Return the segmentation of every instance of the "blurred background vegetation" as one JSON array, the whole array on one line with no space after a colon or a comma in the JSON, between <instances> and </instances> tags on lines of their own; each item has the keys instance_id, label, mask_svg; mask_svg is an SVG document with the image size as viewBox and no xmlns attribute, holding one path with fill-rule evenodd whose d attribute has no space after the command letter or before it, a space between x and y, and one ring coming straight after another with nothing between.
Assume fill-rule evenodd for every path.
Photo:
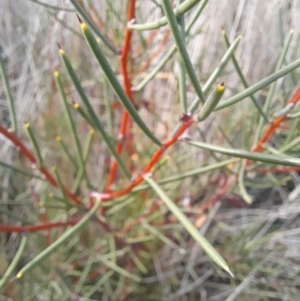
<instances>
[{"instance_id":1,"label":"blurred background vegetation","mask_svg":"<svg viewBox=\"0 0 300 301\"><path fill-rule=\"evenodd\" d=\"M139 191L106 203L106 221L116 229L120 229L140 217L145 216L126 233L118 233L117 238L106 232L92 221L77 234L21 279L12 279L0 290L0 300L227 300L298 300L300 273L300 224L299 220L300 178L298 172L259 174L254 171L245 175L243 181L248 193L254 198L250 206L243 199L237 184L210 204L209 202L231 170L225 166L165 184L164 190L225 259L235 275L234 279L213 264L208 257L164 206L159 205L148 215L157 200L156 194L147 188L146 199ZM0 0L0 51L14 103L18 125L18 136L32 150L31 144L22 125L26 122L30 123L38 140L45 163L48 167L57 166L63 183L72 188L76 175L76 169L57 140L59 135L73 157L76 152L53 76L56 70L60 70L69 102L80 100L63 66L58 51L58 42L68 56L94 109L109 135L116 140L121 117L121 111L116 98L84 39L71 1ZM186 46L200 83L203 85L218 66L227 49L222 33L223 28L231 42L241 34L242 38L234 54L250 87L278 69L278 60L286 44L287 51L283 58L282 67L299 58L300 0L274 0L268 1L248 0L201 0L207 4L186 38ZM69 208L59 190L51 188L30 166L7 139L1 135L0 140L0 223L21 225L38 223L42 209L37 205L42 203L50 220L58 220L68 217L74 208ZM250 150L266 126L249 96L241 102L212 114L209 118L189 131L193 139L220 146L246 150ZM156 136L163 140L170 136L178 121L181 113L178 88L179 58L175 53L149 83L134 95L141 106L138 112ZM174 43L168 25L153 31L134 31L129 68L135 88L149 74ZM105 144L97 134L89 134L90 129L85 120L72 111L81 143L89 152L86 168L91 183L82 181L75 192L83 199L91 189L102 191L106 184L109 158ZM117 49L121 50L127 21L127 1L78 1L95 25ZM172 147L156 168L155 179L160 180L205 166L211 166L230 157L191 147L183 142ZM260 106L264 106L266 98L270 97L270 106L265 113L268 118L284 107L290 95L299 85L299 70L296 69L253 95ZM266 151L273 154L283 153L299 158L299 120L295 118L284 125L273 138ZM137 174L149 160L156 148L138 128L133 126L135 156L122 156L123 160L134 165ZM0 232L0 277L4 273L20 245L21 234ZM162 18L163 12L160 1L138 0L136 6L136 23L145 23ZM28 240L21 259L13 275L47 246L44 232L28 234ZM216 82L226 81L225 100L242 91L244 87L234 66L230 60ZM8 129L11 125L4 85L0 85L0 124ZM113 69L121 82L119 57L112 54L105 45L101 45ZM187 100L189 105L195 97L194 90L187 79ZM50 232L52 241L56 239L66 230L56 228ZM121 176L114 189L127 186ZM187 24L195 8L185 15ZM27 170L27 175L15 169Z\"/></svg>"}]
</instances>

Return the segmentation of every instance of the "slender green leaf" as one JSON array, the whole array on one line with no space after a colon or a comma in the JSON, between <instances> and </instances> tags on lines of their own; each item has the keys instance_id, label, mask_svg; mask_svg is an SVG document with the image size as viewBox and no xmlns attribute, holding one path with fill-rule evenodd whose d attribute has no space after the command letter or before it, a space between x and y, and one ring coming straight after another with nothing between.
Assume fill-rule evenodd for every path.
<instances>
[{"instance_id":1,"label":"slender green leaf","mask_svg":"<svg viewBox=\"0 0 300 301\"><path fill-rule=\"evenodd\" d=\"M27 134L32 143L35 152L37 157L37 163L38 167L44 166L43 165L43 160L40 149L39 145L35 137L31 127L29 123L25 123L24 127L25 127Z\"/></svg>"},{"instance_id":2,"label":"slender green leaf","mask_svg":"<svg viewBox=\"0 0 300 301\"><path fill-rule=\"evenodd\" d=\"M85 165L83 157L82 150L80 142L75 124L74 119L73 121L67 100L67 99L63 86L60 75L58 71L55 71L54 74L55 81L58 89L60 93L63 106L67 122L72 135L73 142L74 142L77 153L77 159L78 165L84 176L86 181L89 186L89 181L88 176L85 169Z\"/></svg>"},{"instance_id":3,"label":"slender green leaf","mask_svg":"<svg viewBox=\"0 0 300 301\"><path fill-rule=\"evenodd\" d=\"M290 44L294 31L295 30L290 30L290 31L283 46L280 56L278 60L275 68L275 72L276 72L281 69L283 65L286 57L287 52L289 48ZM272 99L274 94L275 88L275 82L273 82L270 86L264 105L263 110L266 115L267 113ZM254 144L256 144L260 137L263 125L265 120L261 119L260 117L258 125L256 129L256 133L255 137Z\"/></svg>"},{"instance_id":4,"label":"slender green leaf","mask_svg":"<svg viewBox=\"0 0 300 301\"><path fill-rule=\"evenodd\" d=\"M51 5L47 3L42 2L37 0L28 0L30 1L46 8L59 11L72 12L76 12L76 10L62 7Z\"/></svg>"},{"instance_id":5,"label":"slender green leaf","mask_svg":"<svg viewBox=\"0 0 300 301\"><path fill-rule=\"evenodd\" d=\"M61 179L61 178L58 172L56 167L54 166L51 168L57 180L58 186L61 191L62 195L64 201L66 202L67 198L68 199L63 185Z\"/></svg>"},{"instance_id":6,"label":"slender green leaf","mask_svg":"<svg viewBox=\"0 0 300 301\"><path fill-rule=\"evenodd\" d=\"M26 244L27 240L27 236L23 235L17 252L16 253L13 259L8 268L0 280L0 289L2 289L14 272L17 266L20 261L24 251Z\"/></svg>"},{"instance_id":7,"label":"slender green leaf","mask_svg":"<svg viewBox=\"0 0 300 301\"><path fill-rule=\"evenodd\" d=\"M291 114L288 114L288 118L292 119L297 118L299 118L300 116L300 110L299 112Z\"/></svg>"},{"instance_id":8,"label":"slender green leaf","mask_svg":"<svg viewBox=\"0 0 300 301\"><path fill-rule=\"evenodd\" d=\"M76 161L72 156L69 151L67 146L64 142L60 136L57 136L56 138L56 142L58 142L62 148L66 155L69 160L75 168L76 169L78 169L78 165Z\"/></svg>"},{"instance_id":9,"label":"slender green leaf","mask_svg":"<svg viewBox=\"0 0 300 301\"><path fill-rule=\"evenodd\" d=\"M44 181L44 178L38 175L28 172L25 170L20 169L12 165L10 165L4 162L0 161L0 166L2 166L4 168L9 169L15 172L17 172L24 175L28 177L34 178Z\"/></svg>"},{"instance_id":10,"label":"slender green leaf","mask_svg":"<svg viewBox=\"0 0 300 301\"><path fill-rule=\"evenodd\" d=\"M13 99L12 97L10 88L3 61L0 54L0 77L2 78L3 86L8 105L9 114L11 122L11 128L16 134L17 132L17 125L16 116L15 112Z\"/></svg>"},{"instance_id":11,"label":"slender green leaf","mask_svg":"<svg viewBox=\"0 0 300 301\"><path fill-rule=\"evenodd\" d=\"M82 272L79 280L76 286L76 291L79 292L80 292L82 287L87 280L88 278L88 276L91 270L96 258L92 254L92 252L96 252L97 251L96 248L93 248L91 254L90 254L88 259Z\"/></svg>"},{"instance_id":12,"label":"slender green leaf","mask_svg":"<svg viewBox=\"0 0 300 301\"><path fill-rule=\"evenodd\" d=\"M213 91L206 101L203 106L200 110L200 112L196 118L199 122L204 120L212 113L214 109L217 105L221 99L223 95L225 90L225 86L223 82L222 84L217 85L217 86Z\"/></svg>"},{"instance_id":13,"label":"slender green leaf","mask_svg":"<svg viewBox=\"0 0 300 301\"><path fill-rule=\"evenodd\" d=\"M238 162L239 159L228 159L230 160L226 160L206 166L194 169L184 172L181 173L181 174L168 177L161 179L157 182L159 185L163 185L174 182L182 180L187 178L191 178L210 171L224 167L225 167L230 164ZM151 187L147 184L143 184L136 187L132 190L135 192L143 190L150 188Z\"/></svg>"},{"instance_id":14,"label":"slender green leaf","mask_svg":"<svg viewBox=\"0 0 300 301\"><path fill-rule=\"evenodd\" d=\"M265 154L253 152L243 150L226 148L205 143L197 141L187 141L189 144L199 148L204 149L223 154L236 157L262 162L274 164L280 164L286 166L300 166L300 159L292 157L286 156L282 156Z\"/></svg>"},{"instance_id":15,"label":"slender green leaf","mask_svg":"<svg viewBox=\"0 0 300 301\"><path fill-rule=\"evenodd\" d=\"M236 71L240 78L245 88L248 88L249 86L244 76L236 58L234 54L235 53L232 53L231 58ZM250 97L253 103L259 112L266 122L268 122L268 118L267 117L258 103L253 94L251 94ZM222 30L222 33L225 43L229 49L231 46L229 40L225 31L226 30Z\"/></svg>"},{"instance_id":16,"label":"slender green leaf","mask_svg":"<svg viewBox=\"0 0 300 301\"><path fill-rule=\"evenodd\" d=\"M155 236L157 237L167 245L174 249L179 250L180 250L181 253L184 253L185 251L185 250L181 248L171 240L154 227L153 227L145 221L143 221L142 224L142 226Z\"/></svg>"},{"instance_id":17,"label":"slender green leaf","mask_svg":"<svg viewBox=\"0 0 300 301\"><path fill-rule=\"evenodd\" d=\"M285 67L265 78L241 92L230 98L221 102L216 108L216 110L220 110L224 108L232 105L248 97L252 94L262 89L278 79L289 73L300 66L300 59L298 59L293 62Z\"/></svg>"},{"instance_id":18,"label":"slender green leaf","mask_svg":"<svg viewBox=\"0 0 300 301\"><path fill-rule=\"evenodd\" d=\"M74 103L73 106L73 107L82 117L93 129L96 129L96 125L94 124L93 120L78 103Z\"/></svg>"},{"instance_id":19,"label":"slender green leaf","mask_svg":"<svg viewBox=\"0 0 300 301\"><path fill-rule=\"evenodd\" d=\"M155 29L165 25L168 23L168 20L165 16L160 19L149 23L143 24L132 24L128 25L129 28L135 30L142 31ZM202 0L186 0L174 9L173 13L177 18L183 15L190 10L198 3Z\"/></svg>"},{"instance_id":20,"label":"slender green leaf","mask_svg":"<svg viewBox=\"0 0 300 301\"><path fill-rule=\"evenodd\" d=\"M231 46L226 52L222 58L218 66L213 72L203 87L203 92L205 96L210 90L212 86L217 79L218 77L224 69L228 62L231 56L234 52L238 45L241 38L240 35L239 37L235 39ZM197 108L198 108L200 100L199 98L196 98L192 103L189 108L188 111L192 113L194 113Z\"/></svg>"},{"instance_id":21,"label":"slender green leaf","mask_svg":"<svg viewBox=\"0 0 300 301\"><path fill-rule=\"evenodd\" d=\"M97 259L100 259L102 263L103 263L110 268L121 275L132 280L136 282L141 282L141 278L139 276L135 275L120 267L116 264L109 260L108 260L103 256L98 254L97 257Z\"/></svg>"},{"instance_id":22,"label":"slender green leaf","mask_svg":"<svg viewBox=\"0 0 300 301\"><path fill-rule=\"evenodd\" d=\"M223 258L219 254L199 231L189 220L182 212L166 194L154 180L149 177L147 174L144 178L157 194L162 200L168 208L180 222L186 230L195 240L203 249L208 255L211 259L213 261L232 276L233 276L227 264Z\"/></svg>"},{"instance_id":23,"label":"slender green leaf","mask_svg":"<svg viewBox=\"0 0 300 301\"><path fill-rule=\"evenodd\" d=\"M186 71L184 63L181 58L179 61L179 95L181 108L182 112L187 113L187 93L186 88L187 90L186 83ZM185 23L184 14L177 19L183 42L184 40L185 42ZM177 6L179 6L184 1L180 0L177 0Z\"/></svg>"},{"instance_id":24,"label":"slender green leaf","mask_svg":"<svg viewBox=\"0 0 300 301\"><path fill-rule=\"evenodd\" d=\"M199 83L196 73L190 60L190 58L185 46L184 39L183 41L182 36L179 28L177 22L176 17L173 12L171 4L169 0L162 0L162 6L172 33L176 44L176 47L185 66L188 75L195 90L198 97L201 101L203 104L205 100L204 97L203 92Z\"/></svg>"},{"instance_id":25,"label":"slender green leaf","mask_svg":"<svg viewBox=\"0 0 300 301\"><path fill-rule=\"evenodd\" d=\"M95 57L102 69L106 78L115 92L119 99L122 104L132 118L145 134L156 144L160 146L161 142L156 138L141 118L128 97L122 88L110 65L100 47L98 43L89 29L85 23L81 23L82 32L89 46Z\"/></svg>"},{"instance_id":26,"label":"slender green leaf","mask_svg":"<svg viewBox=\"0 0 300 301\"><path fill-rule=\"evenodd\" d=\"M253 200L252 196L248 194L248 193L245 187L244 180L245 165L244 162L241 161L238 175L238 184L240 193L242 197L247 204L252 204Z\"/></svg>"},{"instance_id":27,"label":"slender green leaf","mask_svg":"<svg viewBox=\"0 0 300 301\"><path fill-rule=\"evenodd\" d=\"M203 92L205 96L207 94L218 77L224 69L228 62L231 56L237 47L241 38L242 37L238 37L232 44L228 50L226 52L222 58L218 66L213 72L203 87ZM197 97L188 108L188 112L193 113L198 109L200 103L200 99ZM178 124L175 128L172 133L172 135L177 131L180 125Z\"/></svg>"},{"instance_id":28,"label":"slender green leaf","mask_svg":"<svg viewBox=\"0 0 300 301\"><path fill-rule=\"evenodd\" d=\"M112 109L111 102L111 98L109 92L109 84L106 79L103 83L103 95L105 106L105 110L107 123L108 131L109 135L113 136L113 134L114 125L113 120L114 122Z\"/></svg>"},{"instance_id":29,"label":"slender green leaf","mask_svg":"<svg viewBox=\"0 0 300 301\"><path fill-rule=\"evenodd\" d=\"M24 275L26 273L39 264L46 258L54 251L63 244L66 243L67 240L78 232L92 217L97 211L99 208L101 203L100 200L95 200L95 202L93 206L89 211L77 224L70 228L65 232L54 242L48 247L40 253L32 260L23 267L18 273L16 277L17 278L22 278Z\"/></svg>"},{"instance_id":30,"label":"slender green leaf","mask_svg":"<svg viewBox=\"0 0 300 301\"><path fill-rule=\"evenodd\" d=\"M103 42L115 55L118 55L118 53L117 49L114 48L106 38L98 29L91 20L91 18L87 15L85 11L81 6L77 0L70 0L83 19L92 29L93 31Z\"/></svg>"},{"instance_id":31,"label":"slender green leaf","mask_svg":"<svg viewBox=\"0 0 300 301\"><path fill-rule=\"evenodd\" d=\"M92 128L89 132L85 145L83 154L84 166L86 165L90 152L92 143L92 139L94 134L94 130ZM83 175L83 171L84 170L80 169L75 180L73 186L72 184L71 192L75 193L77 190L80 184ZM89 184L89 188L92 188L91 184Z\"/></svg>"},{"instance_id":32,"label":"slender green leaf","mask_svg":"<svg viewBox=\"0 0 300 301\"><path fill-rule=\"evenodd\" d=\"M150 80L154 78L154 77L162 68L166 63L172 56L176 51L176 46L174 43L169 49L166 53L156 65L149 73L141 82L140 84L133 88L133 90L137 92L142 90ZM202 0L199 6L193 15L185 28L185 34L188 35L192 27L204 9L207 4L209 0Z\"/></svg>"},{"instance_id":33,"label":"slender green leaf","mask_svg":"<svg viewBox=\"0 0 300 301\"><path fill-rule=\"evenodd\" d=\"M110 270L102 276L87 292L87 293L84 294L83 298L86 298L85 300L90 300L88 298L96 292L102 285L108 281L110 277L114 274L114 271Z\"/></svg>"},{"instance_id":34,"label":"slender green leaf","mask_svg":"<svg viewBox=\"0 0 300 301\"><path fill-rule=\"evenodd\" d=\"M129 254L132 260L140 271L144 274L146 275L148 273L148 269L147 268L135 253L132 249L131 251L130 249Z\"/></svg>"},{"instance_id":35,"label":"slender green leaf","mask_svg":"<svg viewBox=\"0 0 300 301\"><path fill-rule=\"evenodd\" d=\"M110 137L108 136L99 120L84 91L71 64L66 56L64 51L60 48L59 52L63 62L70 77L75 87L83 102L87 109L88 113L91 118L92 122L96 127L97 132L98 131L105 142L108 148L112 155L116 160L120 168L120 169L126 178L130 179L131 177L130 173L127 170L125 165L120 157L116 151L112 142L111 141Z\"/></svg>"},{"instance_id":36,"label":"slender green leaf","mask_svg":"<svg viewBox=\"0 0 300 301\"><path fill-rule=\"evenodd\" d=\"M238 36L233 42L232 44L225 53L219 63L217 67L212 73L209 77L206 83L204 84L203 89L203 93L206 95L211 89L211 88L221 73L224 69L237 48L242 37L240 36Z\"/></svg>"}]
</instances>

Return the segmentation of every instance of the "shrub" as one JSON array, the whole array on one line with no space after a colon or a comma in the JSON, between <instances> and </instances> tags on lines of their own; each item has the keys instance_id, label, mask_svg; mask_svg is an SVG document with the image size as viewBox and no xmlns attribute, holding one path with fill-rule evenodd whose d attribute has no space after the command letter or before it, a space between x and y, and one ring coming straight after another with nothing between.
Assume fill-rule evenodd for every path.
<instances>
[{"instance_id":1,"label":"shrub","mask_svg":"<svg viewBox=\"0 0 300 301\"><path fill-rule=\"evenodd\" d=\"M256 277L260 277L257 294L276 299L275 289L266 289L262 278L269 268L278 279L287 279L284 264L275 266L271 259L275 253L265 251L286 226L276 217L261 217L259 222L240 221L245 211L232 210L225 216L228 204L254 211L264 193L270 194L274 185L286 191L299 170L300 161L297 157L298 115L296 111L300 93L295 87L300 58L285 64L293 33L289 31L273 71L250 85L243 73L235 53L241 39L240 35L231 43L223 28L218 43L224 51L214 68L203 74L207 62L201 56L197 65L192 57L193 27L205 11L209 1L179 0L174 8L169 0L148 3L150 14L145 16L144 1L129 0L126 5L106 2L107 11L100 13L92 3L71 0L73 7L67 11L78 15L78 25L73 27L64 22L65 29L78 36L75 48L58 38L57 59L50 67L53 80L46 71L41 82L51 82L51 87L36 119L28 115L23 126L5 69L6 62L1 60L1 76L11 125L0 125L0 132L16 151L0 163L4 168L0 232L7 234L2 239L9 250L9 241L17 240L10 250L10 256L4 255L0 286L5 297L18 300L154 300L172 298L191 300L202 298L203 290L197 289L204 281L206 294L213 296L214 285L231 301ZM292 79L282 89L280 97L275 96L275 82L283 77ZM158 81L158 75L171 79L171 98L163 88L167 83L165 79ZM161 10L164 15L151 21L145 19ZM178 61L173 70L167 65L174 55ZM233 84L234 75L241 82L237 88ZM34 64L37 48L29 62ZM244 298L254 293L245 289ZM65 10L47 4L48 9ZM291 288L285 295L292 296L295 291ZM224 210L216 216L222 203ZM219 58L221 51L214 55Z\"/></svg>"}]
</instances>

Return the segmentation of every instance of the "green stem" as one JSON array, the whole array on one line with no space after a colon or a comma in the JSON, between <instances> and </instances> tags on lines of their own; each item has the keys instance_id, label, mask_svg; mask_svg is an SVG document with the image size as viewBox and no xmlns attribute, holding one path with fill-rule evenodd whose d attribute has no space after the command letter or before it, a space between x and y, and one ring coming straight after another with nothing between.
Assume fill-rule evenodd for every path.
<instances>
[{"instance_id":1,"label":"green stem","mask_svg":"<svg viewBox=\"0 0 300 301\"><path fill-rule=\"evenodd\" d=\"M203 87L203 92L205 96L210 90L212 86L217 79L218 77L224 69L228 62L238 45L241 38L240 36L235 39L231 46L226 52L222 58L219 64L219 65L213 72ZM197 108L198 108L200 102L199 98L196 98L192 103L189 108L188 111L192 113L194 113Z\"/></svg>"},{"instance_id":2,"label":"green stem","mask_svg":"<svg viewBox=\"0 0 300 301\"><path fill-rule=\"evenodd\" d=\"M239 172L238 177L238 184L240 193L242 197L247 204L252 204L253 200L252 196L248 194L248 193L245 187L244 181L245 165L243 161L241 161L240 164Z\"/></svg>"},{"instance_id":3,"label":"green stem","mask_svg":"<svg viewBox=\"0 0 300 301\"><path fill-rule=\"evenodd\" d=\"M72 156L69 151L68 148L60 136L57 136L56 138L56 142L58 142L62 148L66 155L69 160L77 171L78 168L78 165L76 161Z\"/></svg>"},{"instance_id":4,"label":"green stem","mask_svg":"<svg viewBox=\"0 0 300 301\"><path fill-rule=\"evenodd\" d=\"M222 84L217 85L215 89L213 90L211 94L206 101L200 111L200 112L195 120L199 122L205 120L213 111L221 99L223 95L225 90L225 86L223 82Z\"/></svg>"},{"instance_id":5,"label":"green stem","mask_svg":"<svg viewBox=\"0 0 300 301\"><path fill-rule=\"evenodd\" d=\"M29 123L25 123L24 128L25 126L26 131L28 136L31 141L34 148L35 152L37 156L37 163L38 167L44 166L43 165L43 161L40 149L37 141L34 135L31 127Z\"/></svg>"},{"instance_id":6,"label":"green stem","mask_svg":"<svg viewBox=\"0 0 300 301\"><path fill-rule=\"evenodd\" d=\"M113 143L112 143L110 138L105 131L94 110L82 87L72 66L62 49L60 49L59 52L63 62L74 85L83 102L87 109L88 113L91 118L92 122L95 126L97 131L98 131L105 142L110 152L117 162L119 166L121 171L126 178L130 180L131 176L121 158L116 151Z\"/></svg>"},{"instance_id":7,"label":"green stem","mask_svg":"<svg viewBox=\"0 0 300 301\"><path fill-rule=\"evenodd\" d=\"M290 31L283 46L281 53L275 68L275 72L277 72L282 67L292 38L294 30L290 30ZM270 86L264 105L263 110L265 114L267 114L272 98L274 94L275 86L276 82L273 82ZM256 129L256 133L254 142L254 146L257 143L261 134L262 129L264 122L265 121L261 118L260 117L258 125Z\"/></svg>"},{"instance_id":8,"label":"green stem","mask_svg":"<svg viewBox=\"0 0 300 301\"><path fill-rule=\"evenodd\" d=\"M195 240L203 249L212 260L219 266L227 272L232 276L233 276L226 262L206 239L189 220L182 212L166 194L154 180L149 177L147 174L144 178L157 194L162 200L168 208L180 222L186 230Z\"/></svg>"},{"instance_id":9,"label":"green stem","mask_svg":"<svg viewBox=\"0 0 300 301\"><path fill-rule=\"evenodd\" d=\"M92 143L92 139L94 134L94 130L90 130L85 145L83 156L84 161L84 165L86 165L90 152L91 147ZM77 190L80 184L83 174L83 173L82 169L80 169L75 180L73 185L71 189L71 192L75 193ZM89 188L92 188L92 186L93 185L89 184Z\"/></svg>"},{"instance_id":10,"label":"green stem","mask_svg":"<svg viewBox=\"0 0 300 301\"><path fill-rule=\"evenodd\" d=\"M169 0L162 0L162 6L172 33L176 44L176 47L185 66L185 68L193 86L198 97L201 101L203 104L205 101L204 96L200 85L198 81L197 76L194 69L192 64L185 46L185 44L182 38L182 35L178 26L177 22L176 17L173 12L171 4Z\"/></svg>"},{"instance_id":11,"label":"green stem","mask_svg":"<svg viewBox=\"0 0 300 301\"><path fill-rule=\"evenodd\" d=\"M182 112L187 113L187 103L186 84L186 71L184 63L181 58L179 61L179 96L181 108ZM181 31L182 40L185 41L185 23L184 14L177 19L177 20L179 27L180 33ZM183 0L176 0L178 8L183 1Z\"/></svg>"},{"instance_id":12,"label":"green stem","mask_svg":"<svg viewBox=\"0 0 300 301\"><path fill-rule=\"evenodd\" d=\"M25 170L20 169L12 165L10 165L1 161L0 162L0 166L4 167L4 168L12 170L13 172L17 172L24 175L25 176L37 179L44 181L45 179L42 177L38 175L30 173Z\"/></svg>"},{"instance_id":13,"label":"green stem","mask_svg":"<svg viewBox=\"0 0 300 301\"><path fill-rule=\"evenodd\" d=\"M10 117L11 123L11 128L13 132L17 133L17 124L16 117L13 100L11 93L7 76L5 70L4 64L0 54L0 76L2 79L4 91L8 104L8 109Z\"/></svg>"},{"instance_id":14,"label":"green stem","mask_svg":"<svg viewBox=\"0 0 300 301\"><path fill-rule=\"evenodd\" d=\"M298 59L293 62L285 67L276 72L275 72L257 83L232 97L220 103L216 108L216 110L220 110L224 108L232 105L240 101L254 93L260 90L274 82L278 79L289 73L300 66L300 59Z\"/></svg>"},{"instance_id":15,"label":"green stem","mask_svg":"<svg viewBox=\"0 0 300 301\"><path fill-rule=\"evenodd\" d=\"M63 86L60 75L58 71L55 71L54 74L55 81L58 89L60 93L63 106L67 122L72 135L73 141L74 142L77 153L77 159L80 170L82 170L84 176L87 184L89 185L89 181L88 176L85 169L85 165L82 153L82 149L74 121L73 121L69 107L69 105L67 102L67 98L63 88Z\"/></svg>"},{"instance_id":16,"label":"green stem","mask_svg":"<svg viewBox=\"0 0 300 301\"><path fill-rule=\"evenodd\" d=\"M274 164L278 164L286 166L299 166L300 168L300 159L287 156L282 156L265 154L247 151L236 149L231 149L213 145L210 144L197 141L187 141L188 143L189 144L199 148L204 149L231 156L256 161Z\"/></svg>"},{"instance_id":17,"label":"green stem","mask_svg":"<svg viewBox=\"0 0 300 301\"><path fill-rule=\"evenodd\" d=\"M46 8L55 10L59 11L72 12L72 13L76 12L76 10L62 7L50 5L51 4L44 3L37 0L28 0L30 1Z\"/></svg>"},{"instance_id":18,"label":"green stem","mask_svg":"<svg viewBox=\"0 0 300 301\"><path fill-rule=\"evenodd\" d=\"M235 158L236 159L232 159L226 160L206 166L190 170L191 171L184 172L179 175L171 176L166 178L160 179L157 183L160 185L162 185L178 181L180 181L187 178L191 178L207 172L211 171L225 167L230 164L238 162L240 160ZM149 189L149 185L145 184L137 186L133 190L133 192L141 191L142 190Z\"/></svg>"},{"instance_id":19,"label":"green stem","mask_svg":"<svg viewBox=\"0 0 300 301\"><path fill-rule=\"evenodd\" d=\"M149 23L143 24L131 24L127 27L133 30L142 31L155 29L165 25L169 22L166 16L165 16L160 19ZM174 15L178 18L182 16L187 12L192 9L195 5L201 1L202 0L188 0L184 1L180 0L182 3L175 8L173 12Z\"/></svg>"},{"instance_id":20,"label":"green stem","mask_svg":"<svg viewBox=\"0 0 300 301\"><path fill-rule=\"evenodd\" d=\"M103 42L115 55L118 55L118 53L117 49L114 48L106 38L98 29L93 23L91 20L91 19L80 5L77 0L70 0L76 9L80 14L84 21L91 27L93 31Z\"/></svg>"},{"instance_id":21,"label":"green stem","mask_svg":"<svg viewBox=\"0 0 300 301\"><path fill-rule=\"evenodd\" d=\"M23 235L21 240L19 248L12 261L8 268L2 277L0 281L0 289L2 289L14 272L21 258L25 248L27 240L27 236Z\"/></svg>"},{"instance_id":22,"label":"green stem","mask_svg":"<svg viewBox=\"0 0 300 301\"><path fill-rule=\"evenodd\" d=\"M165 55L161 58L161 59L147 76L142 80L142 82L132 89L137 92L143 89L151 79L153 79L155 76L172 56L176 51L176 45L172 45ZM185 35L188 35L192 27L199 16L202 12L208 2L208 0L202 0L199 6L192 17L191 18L188 24L185 28Z\"/></svg>"},{"instance_id":23,"label":"green stem","mask_svg":"<svg viewBox=\"0 0 300 301\"><path fill-rule=\"evenodd\" d=\"M65 244L68 239L76 234L92 217L97 211L99 208L101 203L100 200L96 200L95 203L88 213L74 226L69 229L64 233L53 243L43 251L37 255L34 259L25 265L18 273L16 277L18 279L23 277L25 273L29 272L30 270L39 264L61 245Z\"/></svg>"},{"instance_id":24,"label":"green stem","mask_svg":"<svg viewBox=\"0 0 300 301\"><path fill-rule=\"evenodd\" d=\"M231 58L236 71L244 86L244 88L248 88L249 86L245 78L234 54L235 53L232 53ZM251 94L250 97L253 103L263 118L264 118L265 122L268 122L268 118L267 117L258 103L253 94ZM222 30L222 34L226 45L227 45L228 49L231 46L225 30Z\"/></svg>"},{"instance_id":25,"label":"green stem","mask_svg":"<svg viewBox=\"0 0 300 301\"><path fill-rule=\"evenodd\" d=\"M131 117L145 134L157 145L161 146L161 142L155 137L150 129L146 125L137 112L132 103L121 86L110 65L95 38L85 23L81 23L81 28L87 42L90 48L103 71L105 76L115 93L118 97L120 101Z\"/></svg>"}]
</instances>

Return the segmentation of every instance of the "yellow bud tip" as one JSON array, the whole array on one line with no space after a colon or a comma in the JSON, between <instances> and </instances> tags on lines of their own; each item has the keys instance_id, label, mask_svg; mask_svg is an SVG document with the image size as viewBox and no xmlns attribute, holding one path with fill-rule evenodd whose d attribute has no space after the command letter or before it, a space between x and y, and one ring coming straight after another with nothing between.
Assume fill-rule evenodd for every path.
<instances>
[{"instance_id":1,"label":"yellow bud tip","mask_svg":"<svg viewBox=\"0 0 300 301\"><path fill-rule=\"evenodd\" d=\"M59 72L57 71L55 71L54 74L55 77L59 77Z\"/></svg>"},{"instance_id":2,"label":"yellow bud tip","mask_svg":"<svg viewBox=\"0 0 300 301\"><path fill-rule=\"evenodd\" d=\"M56 170L56 166L52 166L51 169L54 173Z\"/></svg>"},{"instance_id":3,"label":"yellow bud tip","mask_svg":"<svg viewBox=\"0 0 300 301\"><path fill-rule=\"evenodd\" d=\"M85 23L81 23L81 27L82 31L86 31L87 29L87 27Z\"/></svg>"},{"instance_id":4,"label":"yellow bud tip","mask_svg":"<svg viewBox=\"0 0 300 301\"><path fill-rule=\"evenodd\" d=\"M223 81L220 85L219 83L216 89L218 93L219 91L219 93L224 91L225 87L225 85Z\"/></svg>"},{"instance_id":5,"label":"yellow bud tip","mask_svg":"<svg viewBox=\"0 0 300 301\"><path fill-rule=\"evenodd\" d=\"M23 277L23 273L21 272L19 272L16 276L17 279L21 279L19 278Z\"/></svg>"},{"instance_id":6,"label":"yellow bud tip","mask_svg":"<svg viewBox=\"0 0 300 301\"><path fill-rule=\"evenodd\" d=\"M61 56L65 54L64 50L63 49L59 49L59 53Z\"/></svg>"},{"instance_id":7,"label":"yellow bud tip","mask_svg":"<svg viewBox=\"0 0 300 301\"><path fill-rule=\"evenodd\" d=\"M92 129L90 129L89 132L90 135L92 135L96 132Z\"/></svg>"},{"instance_id":8,"label":"yellow bud tip","mask_svg":"<svg viewBox=\"0 0 300 301\"><path fill-rule=\"evenodd\" d=\"M53 193L49 193L48 196L51 198L54 196Z\"/></svg>"},{"instance_id":9,"label":"yellow bud tip","mask_svg":"<svg viewBox=\"0 0 300 301\"><path fill-rule=\"evenodd\" d=\"M24 125L24 126L26 129L30 128L30 125L27 121Z\"/></svg>"},{"instance_id":10,"label":"yellow bud tip","mask_svg":"<svg viewBox=\"0 0 300 301\"><path fill-rule=\"evenodd\" d=\"M39 202L38 205L40 207L44 207L43 202Z\"/></svg>"},{"instance_id":11,"label":"yellow bud tip","mask_svg":"<svg viewBox=\"0 0 300 301\"><path fill-rule=\"evenodd\" d=\"M60 142L61 141L61 137L59 136L58 136L55 138L57 142Z\"/></svg>"},{"instance_id":12,"label":"yellow bud tip","mask_svg":"<svg viewBox=\"0 0 300 301\"><path fill-rule=\"evenodd\" d=\"M79 104L78 103L74 103L73 106L75 109L79 109Z\"/></svg>"}]
</instances>

